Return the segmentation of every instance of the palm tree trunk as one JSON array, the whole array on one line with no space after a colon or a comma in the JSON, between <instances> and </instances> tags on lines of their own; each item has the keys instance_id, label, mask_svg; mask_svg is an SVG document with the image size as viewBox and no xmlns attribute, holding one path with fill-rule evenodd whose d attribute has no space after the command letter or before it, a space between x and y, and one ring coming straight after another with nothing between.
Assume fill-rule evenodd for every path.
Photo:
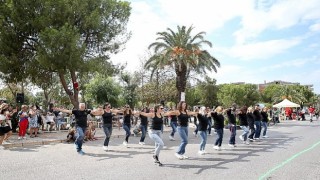
<instances>
[{"instance_id":1,"label":"palm tree trunk","mask_svg":"<svg viewBox=\"0 0 320 180\"><path fill-rule=\"evenodd\" d=\"M177 102L180 102L181 100L181 94L186 91L187 75L186 77L187 73L187 68L183 63L179 68L177 65L175 69L176 73L176 80L177 96Z\"/></svg>"}]
</instances>

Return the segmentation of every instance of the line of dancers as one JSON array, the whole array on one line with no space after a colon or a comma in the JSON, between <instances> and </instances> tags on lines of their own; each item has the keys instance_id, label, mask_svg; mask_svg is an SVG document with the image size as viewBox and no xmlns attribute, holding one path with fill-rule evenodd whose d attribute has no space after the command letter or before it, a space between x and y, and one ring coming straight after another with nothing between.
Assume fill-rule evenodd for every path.
<instances>
[{"instance_id":1,"label":"line of dancers","mask_svg":"<svg viewBox=\"0 0 320 180\"><path fill-rule=\"evenodd\" d=\"M160 166L162 165L159 159L161 149L165 146L161 136L163 132L164 121L164 117L167 116L171 118L171 123L172 131L170 134L169 139L173 141L175 132L178 132L181 142L175 154L176 157L181 160L190 158L184 154L186 154L186 147L188 143L189 117L192 116L197 119L197 130L200 135L201 140L198 154L203 155L206 153L205 149L207 141L208 129L212 128L211 122L213 119L213 127L217 136L214 146L214 150L221 150L225 125L225 114L228 120L228 126L231 133L228 146L232 147L236 147L236 128L237 130L236 118L238 115L240 127L244 131L239 137L243 144L250 144L249 141L254 141L260 139L261 126L264 126L263 137L268 137L266 136L268 117L267 110L260 111L259 105L256 105L255 108L251 107L248 108L245 106L237 110L235 103L229 109L223 109L220 105L212 110L209 108L201 108L194 111L189 111L187 103L182 101L178 104L177 108L169 111L164 111L163 105L156 105L154 108L154 112L148 112L146 108L139 112L132 112L129 106L125 106L125 109L112 109L110 103L106 103L103 107L99 107L94 110L87 110L84 103L79 103L79 109L69 110L59 108L55 108L55 110L75 115L76 123L76 137L75 144L77 152L82 155L85 154L82 149L82 146L85 130L87 126L87 115L102 116L103 122L103 129L106 136L102 147L106 152L108 149L109 143L112 132L112 118L119 113L123 113L123 128L126 133L125 139L122 145L127 146L130 135L131 121L131 115L139 116L141 120L140 126L142 134L139 144L144 146L144 142L147 131L149 136L155 143L155 150L153 155L154 163ZM150 125L148 131L147 128L148 124Z\"/></svg>"}]
</instances>

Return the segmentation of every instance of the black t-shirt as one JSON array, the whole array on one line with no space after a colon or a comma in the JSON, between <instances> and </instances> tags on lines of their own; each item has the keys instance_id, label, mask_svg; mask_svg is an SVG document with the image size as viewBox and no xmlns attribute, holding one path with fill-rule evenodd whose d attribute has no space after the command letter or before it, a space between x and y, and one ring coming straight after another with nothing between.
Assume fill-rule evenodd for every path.
<instances>
[{"instance_id":1,"label":"black t-shirt","mask_svg":"<svg viewBox=\"0 0 320 180\"><path fill-rule=\"evenodd\" d=\"M130 125L131 123L131 115L130 114L126 114L124 117L123 123L127 125Z\"/></svg>"},{"instance_id":2,"label":"black t-shirt","mask_svg":"<svg viewBox=\"0 0 320 180\"><path fill-rule=\"evenodd\" d=\"M72 114L74 114L76 123L76 127L77 126L85 128L87 127L87 115L91 113L91 110L82 110L84 111L78 110L72 110Z\"/></svg>"},{"instance_id":3,"label":"black t-shirt","mask_svg":"<svg viewBox=\"0 0 320 180\"><path fill-rule=\"evenodd\" d=\"M188 119L189 117L187 113L183 114L185 113L180 112L180 115L178 115L178 125L180 126L184 126L184 127L188 126L188 121L189 123Z\"/></svg>"},{"instance_id":4,"label":"black t-shirt","mask_svg":"<svg viewBox=\"0 0 320 180\"><path fill-rule=\"evenodd\" d=\"M206 131L208 128L208 117L205 115L198 114L198 122L199 120L198 129L200 131Z\"/></svg>"},{"instance_id":5,"label":"black t-shirt","mask_svg":"<svg viewBox=\"0 0 320 180\"><path fill-rule=\"evenodd\" d=\"M105 110L103 115L102 116L104 125L105 124L112 124L112 119L113 115L112 112L106 112Z\"/></svg>"},{"instance_id":6,"label":"black t-shirt","mask_svg":"<svg viewBox=\"0 0 320 180\"><path fill-rule=\"evenodd\" d=\"M140 115L140 117L141 123L139 124L143 125L147 125L148 123L148 118L146 116Z\"/></svg>"},{"instance_id":7,"label":"black t-shirt","mask_svg":"<svg viewBox=\"0 0 320 180\"><path fill-rule=\"evenodd\" d=\"M163 125L163 120L162 115L159 119L159 116L158 118L155 112L155 118L154 116L153 120L151 124L151 127L150 128L154 130L161 130Z\"/></svg>"},{"instance_id":8,"label":"black t-shirt","mask_svg":"<svg viewBox=\"0 0 320 180\"><path fill-rule=\"evenodd\" d=\"M172 115L171 118L171 122L177 122L177 116L176 115Z\"/></svg>"},{"instance_id":9,"label":"black t-shirt","mask_svg":"<svg viewBox=\"0 0 320 180\"><path fill-rule=\"evenodd\" d=\"M214 129L223 129L224 127L224 117L223 115L219 113L219 114L216 112L212 112L211 115L213 117L214 123Z\"/></svg>"}]
</instances>

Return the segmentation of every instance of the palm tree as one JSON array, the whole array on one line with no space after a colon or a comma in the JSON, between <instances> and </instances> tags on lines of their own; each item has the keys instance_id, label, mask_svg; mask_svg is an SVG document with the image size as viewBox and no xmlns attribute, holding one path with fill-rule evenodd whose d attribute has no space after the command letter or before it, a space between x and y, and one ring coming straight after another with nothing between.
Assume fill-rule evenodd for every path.
<instances>
[{"instance_id":1,"label":"palm tree","mask_svg":"<svg viewBox=\"0 0 320 180\"><path fill-rule=\"evenodd\" d=\"M210 55L208 51L202 49L202 45L207 45L212 48L212 43L204 39L205 32L200 32L193 36L192 37L191 33L194 28L192 26L187 29L185 26L177 26L177 32L175 32L171 29L167 27L167 31L157 33L158 36L157 41L149 45L149 49L153 48L155 54L145 63L145 68L152 70L152 76L154 72L158 69L162 69L166 67L172 67L176 74L176 87L178 92L177 97L180 101L180 96L182 92L185 92L186 88L186 84L188 80L190 71L194 71L200 74L204 73L208 70L217 72L217 67L220 67L220 63L217 59Z\"/></svg>"}]
</instances>

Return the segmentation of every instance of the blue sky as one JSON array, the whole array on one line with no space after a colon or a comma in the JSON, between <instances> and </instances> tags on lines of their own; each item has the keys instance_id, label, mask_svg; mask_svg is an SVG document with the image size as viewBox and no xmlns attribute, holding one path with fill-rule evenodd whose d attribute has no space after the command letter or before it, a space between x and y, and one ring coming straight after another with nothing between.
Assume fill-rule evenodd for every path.
<instances>
[{"instance_id":1,"label":"blue sky","mask_svg":"<svg viewBox=\"0 0 320 180\"><path fill-rule=\"evenodd\" d=\"M213 43L213 48L203 47L211 52L221 63L221 68L218 69L218 73L209 73L211 77L217 78L217 84L235 82L260 83L278 80L293 82L298 82L302 84L313 84L316 93L320 93L320 43L320 0L309 0L305 1L297 0L226 0L222 1L214 0L199 0L195 1L177 0L128 0L131 2L132 12L128 25L128 30L132 32L132 37L127 43L124 50L120 53L112 57L113 62L126 62L128 71L134 71L141 65L140 59L147 56L147 48L149 44L155 41L157 32L164 31L168 28L175 29L177 25L194 26L194 32L206 31L205 38Z\"/></svg>"}]
</instances>

